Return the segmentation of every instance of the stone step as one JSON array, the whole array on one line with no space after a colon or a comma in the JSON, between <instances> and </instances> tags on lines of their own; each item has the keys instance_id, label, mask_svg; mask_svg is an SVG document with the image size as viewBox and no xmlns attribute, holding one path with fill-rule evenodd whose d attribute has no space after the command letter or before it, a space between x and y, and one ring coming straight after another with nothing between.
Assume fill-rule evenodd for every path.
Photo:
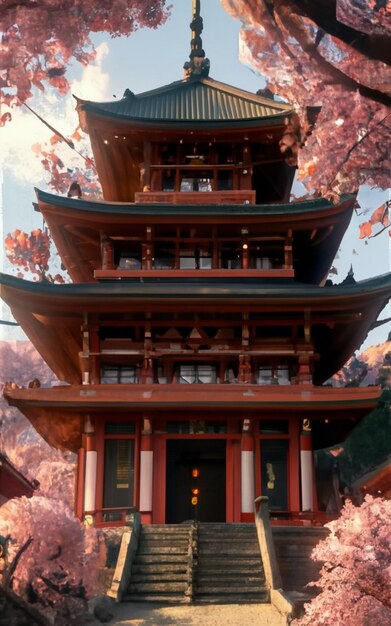
<instances>
[{"instance_id":1,"label":"stone step","mask_svg":"<svg viewBox=\"0 0 391 626\"><path fill-rule=\"evenodd\" d=\"M272 526L272 532L273 536L280 537L294 536L301 537L299 536L312 537L324 537L328 535L330 531L326 527L322 526L294 526L288 525L286 526Z\"/></svg>"},{"instance_id":2,"label":"stone step","mask_svg":"<svg viewBox=\"0 0 391 626\"><path fill-rule=\"evenodd\" d=\"M218 569L226 570L231 567L240 569L247 568L254 568L254 567L262 569L262 564L260 554L252 556L248 555L244 557L240 557L233 559L229 556L229 557L222 555L203 555L201 562L199 557L198 561L200 568L202 565L202 563L206 563L208 567L212 566Z\"/></svg>"},{"instance_id":3,"label":"stone step","mask_svg":"<svg viewBox=\"0 0 391 626\"><path fill-rule=\"evenodd\" d=\"M123 602L146 602L165 604L188 604L191 602L191 598L186 596L183 594L168 594L160 593L154 594L152 593L148 594L137 594L136 595L128 594L123 597Z\"/></svg>"},{"instance_id":4,"label":"stone step","mask_svg":"<svg viewBox=\"0 0 391 626\"><path fill-rule=\"evenodd\" d=\"M283 588L287 591L295 591L308 594L307 582L318 580L321 563L312 560L311 555L312 551L316 544L327 536L329 532L327 528L319 527L273 527L272 530L276 551L276 555L280 570Z\"/></svg>"},{"instance_id":5,"label":"stone step","mask_svg":"<svg viewBox=\"0 0 391 626\"><path fill-rule=\"evenodd\" d=\"M188 562L188 556L184 554L167 553L163 554L149 554L137 554L134 561L135 564L149 564L153 563L160 564L158 563L167 564L182 564Z\"/></svg>"},{"instance_id":6,"label":"stone step","mask_svg":"<svg viewBox=\"0 0 391 626\"><path fill-rule=\"evenodd\" d=\"M206 553L238 555L245 554L253 554L256 550L259 554L259 549L258 545L253 543L249 544L245 543L239 546L232 543L231 544L222 542L218 544L214 542L198 542L198 552L201 553L203 552Z\"/></svg>"},{"instance_id":7,"label":"stone step","mask_svg":"<svg viewBox=\"0 0 391 626\"><path fill-rule=\"evenodd\" d=\"M240 562L221 564L221 562L214 562L212 559L208 560L198 558L196 570L197 574L204 575L210 572L212 575L230 575L239 577L240 576L249 574L258 576L264 574L263 570L262 563L258 562L254 562L253 564L241 564Z\"/></svg>"},{"instance_id":8,"label":"stone step","mask_svg":"<svg viewBox=\"0 0 391 626\"><path fill-rule=\"evenodd\" d=\"M160 569L154 569L154 571L148 572L143 571L134 573L132 569L132 578L131 580L132 584L146 583L157 582L155 583L164 582L182 582L187 581L188 572L184 570L179 572L163 571Z\"/></svg>"},{"instance_id":9,"label":"stone step","mask_svg":"<svg viewBox=\"0 0 391 626\"><path fill-rule=\"evenodd\" d=\"M197 603L224 603L269 602L269 595L265 587L264 575L259 550L255 526L250 524L201 524L196 528L197 551L193 562L189 553L193 527L191 525L147 526L142 528L138 552L132 566L132 575L126 599L141 601L171 603L187 603L191 600ZM190 597L189 576L193 578L193 598ZM189 573L190 566L195 568Z\"/></svg>"},{"instance_id":10,"label":"stone step","mask_svg":"<svg viewBox=\"0 0 391 626\"><path fill-rule=\"evenodd\" d=\"M146 534L140 534L140 540L150 542L172 542L170 541L179 542L186 542L190 535L189 531L188 533L175 534L171 533L166 535L161 533L159 534L154 533Z\"/></svg>"},{"instance_id":11,"label":"stone step","mask_svg":"<svg viewBox=\"0 0 391 626\"><path fill-rule=\"evenodd\" d=\"M199 540L222 542L231 540L241 542L257 541L257 536L255 532L253 533L245 532L247 533L234 533L212 532L205 532L199 531L198 536Z\"/></svg>"},{"instance_id":12,"label":"stone step","mask_svg":"<svg viewBox=\"0 0 391 626\"><path fill-rule=\"evenodd\" d=\"M143 593L149 593L156 592L168 594L169 593L184 593L188 589L188 585L186 581L166 582L155 582L157 581L145 582L133 583L133 578L130 584L128 590L130 594Z\"/></svg>"},{"instance_id":13,"label":"stone step","mask_svg":"<svg viewBox=\"0 0 391 626\"><path fill-rule=\"evenodd\" d=\"M139 555L156 554L161 554L159 555L168 554L176 554L178 555L183 554L187 554L188 550L188 546L179 546L163 545L165 546L159 545L153 545L151 546L141 543L139 551Z\"/></svg>"},{"instance_id":14,"label":"stone step","mask_svg":"<svg viewBox=\"0 0 391 626\"><path fill-rule=\"evenodd\" d=\"M178 525L174 524L170 525L171 524L163 525L152 524L150 525L142 526L141 531L141 535L160 534L164 536L173 534L178 535L188 534L191 528L191 525L185 525L180 524Z\"/></svg>"},{"instance_id":15,"label":"stone step","mask_svg":"<svg viewBox=\"0 0 391 626\"><path fill-rule=\"evenodd\" d=\"M188 593L189 589L188 579L189 575L189 545L191 533L191 524L184 525L156 525L142 526L138 550L132 565L132 574L126 599L130 601L144 602L181 603L189 603Z\"/></svg>"},{"instance_id":16,"label":"stone step","mask_svg":"<svg viewBox=\"0 0 391 626\"><path fill-rule=\"evenodd\" d=\"M165 529L160 526L154 526L152 523L148 526L143 526L141 530L141 534L146 537L149 535L160 535L163 537L170 537L174 535L176 537L181 537L184 535L188 535L192 527L193 526L172 526Z\"/></svg>"},{"instance_id":17,"label":"stone step","mask_svg":"<svg viewBox=\"0 0 391 626\"><path fill-rule=\"evenodd\" d=\"M138 574L142 572L147 576L154 573L158 571L159 575L168 572L174 574L178 574L182 572L187 572L188 568L188 561L181 563L163 563L165 562L158 563L154 562L148 563L143 563L135 562L132 566L132 576Z\"/></svg>"},{"instance_id":18,"label":"stone step","mask_svg":"<svg viewBox=\"0 0 391 626\"><path fill-rule=\"evenodd\" d=\"M240 538L240 540L256 540L257 536L255 527L251 528L241 529L234 529L226 530L218 528L217 529L213 528L205 529L200 526L198 533L199 538L209 538L214 537L217 539L223 540L229 538Z\"/></svg>"},{"instance_id":19,"label":"stone step","mask_svg":"<svg viewBox=\"0 0 391 626\"><path fill-rule=\"evenodd\" d=\"M244 575L239 578L228 575L220 575L218 578L212 575L204 575L196 577L196 586L198 590L203 586L208 586L212 588L223 588L228 587L232 589L236 588L244 589L248 586L255 586L258 588L265 585L265 580L263 577L255 575Z\"/></svg>"},{"instance_id":20,"label":"stone step","mask_svg":"<svg viewBox=\"0 0 391 626\"><path fill-rule=\"evenodd\" d=\"M219 542L221 543L200 541L198 544L198 553L215 554L224 554L231 555L234 557L244 555L260 554L258 543L252 542L244 542L241 544L237 545L233 542L229 543Z\"/></svg>"},{"instance_id":21,"label":"stone step","mask_svg":"<svg viewBox=\"0 0 391 626\"><path fill-rule=\"evenodd\" d=\"M243 604L266 603L270 603L270 596L267 591L257 592L250 592L245 595L241 593L240 594L232 593L232 588L231 591L225 595L209 593L203 593L196 596L195 603L198 604ZM262 623L260 614L260 616L260 626Z\"/></svg>"},{"instance_id":22,"label":"stone step","mask_svg":"<svg viewBox=\"0 0 391 626\"><path fill-rule=\"evenodd\" d=\"M252 575L263 575L263 570L262 566L258 563L254 566L235 564L231 566L222 567L221 565L211 562L206 564L203 560L199 561L198 559L197 567L197 571L200 575L204 575L210 572L212 574L217 576L222 575L228 574L234 576L241 576L249 574Z\"/></svg>"},{"instance_id":23,"label":"stone step","mask_svg":"<svg viewBox=\"0 0 391 626\"><path fill-rule=\"evenodd\" d=\"M227 569L217 568L213 566L211 567L206 567L202 565L197 568L197 579L205 578L209 577L213 577L218 580L227 578L234 581L237 580L239 581L245 578L249 578L256 577L260 580L264 580L264 573L262 568L230 568L227 572Z\"/></svg>"},{"instance_id":24,"label":"stone step","mask_svg":"<svg viewBox=\"0 0 391 626\"><path fill-rule=\"evenodd\" d=\"M224 585L214 586L201 585L203 586L196 586L194 592L194 596L196 600L201 596L213 595L215 597L219 597L223 598L228 597L233 593L237 598L241 597L244 604L248 596L251 595L260 597L263 594L268 594L267 590L256 585L251 585L247 587L229 585L223 586Z\"/></svg>"}]
</instances>

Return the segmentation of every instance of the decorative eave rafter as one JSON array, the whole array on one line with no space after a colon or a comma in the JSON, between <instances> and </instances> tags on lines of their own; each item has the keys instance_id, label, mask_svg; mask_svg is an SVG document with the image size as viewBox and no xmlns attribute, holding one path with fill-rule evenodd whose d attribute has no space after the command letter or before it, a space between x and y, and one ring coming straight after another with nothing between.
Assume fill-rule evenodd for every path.
<instances>
[{"instance_id":1,"label":"decorative eave rafter","mask_svg":"<svg viewBox=\"0 0 391 626\"><path fill-rule=\"evenodd\" d=\"M140 281L66 285L35 283L0 274L0 295L11 308L13 315L58 377L73 383L81 383L81 371L79 359L82 349L80 329L87 315L134 313L143 316L159 313L177 314L212 313L223 318L226 313L242 313L244 309L250 314L260 314L274 321L278 311L288 318L294 314L300 323L304 323L303 311L307 312L315 348L321 357L315 365L314 381L318 384L327 379L344 364L351 354L364 340L373 323L391 296L391 274L349 285L319 287L294 283L281 285L261 281L243 281L234 284L222 281ZM319 335L316 328L324 329Z\"/></svg>"},{"instance_id":2,"label":"decorative eave rafter","mask_svg":"<svg viewBox=\"0 0 391 626\"><path fill-rule=\"evenodd\" d=\"M344 197L337 206L324 199L307 200L283 204L245 205L190 205L142 204L93 201L59 196L36 190L39 209L49 227L57 248L74 282L94 282L94 270L101 268L100 232L109 237L133 235L135 227L158 226L164 224L192 224L216 226L220 230L225 228L240 229L243 223L259 232L286 235L288 222L301 250L308 245L307 258L311 257L310 268L318 270L312 282L319 282L329 269L352 214L355 198L352 194ZM302 275L309 271L309 266L303 267Z\"/></svg>"},{"instance_id":3,"label":"decorative eave rafter","mask_svg":"<svg viewBox=\"0 0 391 626\"><path fill-rule=\"evenodd\" d=\"M209 412L246 410L246 416L253 411L259 415L259 410L278 413L278 415L297 413L302 417L337 419L348 411L351 417L361 418L375 407L380 395L380 389L376 387L354 389L344 388L317 388L310 385L269 387L237 384L239 385L204 385L201 395L192 385L181 386L180 393L174 395L170 385L136 385L128 386L114 385L64 386L46 389L29 389L7 388L5 395L8 403L19 408L50 445L63 449L69 449L76 452L81 443L80 438L81 426L86 415L94 415L96 419L107 414L133 413L136 417L144 410L173 411L199 412L207 407Z\"/></svg>"}]
</instances>

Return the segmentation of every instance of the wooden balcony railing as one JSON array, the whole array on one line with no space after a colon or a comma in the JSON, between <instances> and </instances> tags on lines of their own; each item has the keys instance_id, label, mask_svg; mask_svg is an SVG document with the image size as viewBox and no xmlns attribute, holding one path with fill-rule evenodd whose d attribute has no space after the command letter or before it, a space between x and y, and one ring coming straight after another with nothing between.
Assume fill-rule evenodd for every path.
<instances>
[{"instance_id":1,"label":"wooden balcony railing","mask_svg":"<svg viewBox=\"0 0 391 626\"><path fill-rule=\"evenodd\" d=\"M148 270L132 269L103 269L94 271L94 278L98 280L128 279L155 278L179 278L183 279L192 278L270 278L294 278L294 270L282 268L264 269L220 269L196 269L192 270L178 269L152 269Z\"/></svg>"},{"instance_id":2,"label":"wooden balcony railing","mask_svg":"<svg viewBox=\"0 0 391 626\"><path fill-rule=\"evenodd\" d=\"M255 191L251 190L232 190L228 191L212 191L202 192L198 191L192 192L169 192L157 191L135 192L135 202L143 204L148 203L160 203L180 205L203 204L255 204Z\"/></svg>"},{"instance_id":3,"label":"wooden balcony railing","mask_svg":"<svg viewBox=\"0 0 391 626\"><path fill-rule=\"evenodd\" d=\"M84 514L85 517L90 516L93 518L95 527L106 526L122 526L130 524L134 515L139 510L135 507L131 506L125 507L113 507L98 509L94 511L86 511Z\"/></svg>"}]
</instances>

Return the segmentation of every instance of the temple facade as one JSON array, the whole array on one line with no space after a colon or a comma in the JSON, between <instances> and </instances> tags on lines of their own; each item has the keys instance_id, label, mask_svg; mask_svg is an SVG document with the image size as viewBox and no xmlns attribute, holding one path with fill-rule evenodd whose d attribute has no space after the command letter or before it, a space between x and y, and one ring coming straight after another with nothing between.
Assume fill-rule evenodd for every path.
<instances>
[{"instance_id":1,"label":"temple facade","mask_svg":"<svg viewBox=\"0 0 391 626\"><path fill-rule=\"evenodd\" d=\"M361 344L391 294L390 274L360 282L348 280L339 285L328 284L327 275L353 212L355 196L342 197L337 205L322 199L288 202L295 171L279 144L296 114L289 105L223 84L209 77L209 63L202 48L199 11L193 15L191 52L183 80L137 95L126 89L122 99L104 103L77 100L81 126L89 133L104 200L60 196L37 190L37 203L72 282L65 285L34 283L2 274L1 295L37 349L63 384L50 388L6 389L7 401L20 409L50 445L77 452L76 510L79 517L97 525L123 525L130 511L139 510L143 523L175 523L191 519L220 522L253 521L254 497L267 494L273 519L284 521L315 517L328 509L333 487L331 475L326 483L317 476L313 450L340 443L359 420L377 404L379 388L336 388L323 385Z\"/></svg>"}]
</instances>

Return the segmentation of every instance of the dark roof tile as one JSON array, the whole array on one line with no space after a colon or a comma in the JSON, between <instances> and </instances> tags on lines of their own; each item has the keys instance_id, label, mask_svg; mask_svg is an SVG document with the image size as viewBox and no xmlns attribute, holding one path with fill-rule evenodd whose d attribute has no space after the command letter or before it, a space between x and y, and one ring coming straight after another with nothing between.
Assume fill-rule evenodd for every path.
<instances>
[{"instance_id":1,"label":"dark roof tile","mask_svg":"<svg viewBox=\"0 0 391 626\"><path fill-rule=\"evenodd\" d=\"M99 103L88 101L80 101L81 109L87 112L93 112L115 117L148 121L196 121L194 122L253 120L274 116L283 116L293 111L291 105L286 104L233 87L209 78L180 80L160 88L135 95L130 92L121 99L111 102Z\"/></svg>"}]
</instances>

